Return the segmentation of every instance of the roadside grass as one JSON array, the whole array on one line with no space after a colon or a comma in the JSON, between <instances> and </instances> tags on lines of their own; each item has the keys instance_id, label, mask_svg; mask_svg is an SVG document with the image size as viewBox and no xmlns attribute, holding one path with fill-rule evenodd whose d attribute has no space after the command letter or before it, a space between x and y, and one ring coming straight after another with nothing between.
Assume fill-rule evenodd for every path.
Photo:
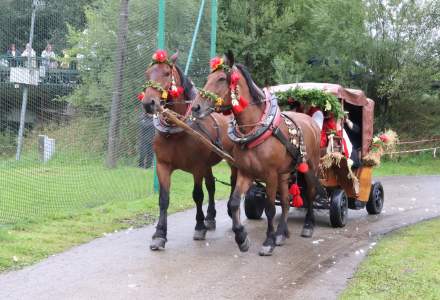
<instances>
[{"instance_id":1,"label":"roadside grass","mask_svg":"<svg viewBox=\"0 0 440 300\"><path fill-rule=\"evenodd\" d=\"M440 245L440 219L435 219L400 230L381 240L361 264L357 272L347 288L340 297L340 299L435 299L440 299L440 257L439 253Z\"/></svg>"},{"instance_id":2,"label":"roadside grass","mask_svg":"<svg viewBox=\"0 0 440 300\"><path fill-rule=\"evenodd\" d=\"M392 159L384 157L381 164L379 168L374 168L374 176L389 176L412 175L431 175L440 174L440 155L433 159L432 153L425 153L423 154L416 154L406 155L398 157Z\"/></svg>"},{"instance_id":3,"label":"roadside grass","mask_svg":"<svg viewBox=\"0 0 440 300\"><path fill-rule=\"evenodd\" d=\"M158 196L152 193L152 171L127 166L110 171L97 163L79 166L63 165L55 163L39 167L31 163L25 163L20 166L11 167L0 165L0 208L0 217L11 220L10 225L0 226L0 271L15 269L37 262L53 254L61 252L71 247L118 230L141 226L152 223L158 215ZM192 175L177 170L172 177L169 214L193 207L192 192ZM214 168L215 177L228 182L230 174L229 168L224 162ZM229 187L217 183L216 188L216 199L224 199L229 194ZM205 190L205 202L208 194ZM146 244L150 237L145 237ZM39 186L44 182L43 189ZM62 199L69 199L68 203ZM28 193L32 193L31 199Z\"/></svg>"}]
</instances>

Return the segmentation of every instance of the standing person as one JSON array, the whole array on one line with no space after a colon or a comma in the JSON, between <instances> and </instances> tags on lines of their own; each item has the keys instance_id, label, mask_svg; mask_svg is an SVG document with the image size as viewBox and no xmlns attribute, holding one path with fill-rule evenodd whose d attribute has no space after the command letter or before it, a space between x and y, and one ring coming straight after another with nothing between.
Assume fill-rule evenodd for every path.
<instances>
[{"instance_id":1,"label":"standing person","mask_svg":"<svg viewBox=\"0 0 440 300\"><path fill-rule=\"evenodd\" d=\"M25 66L26 66L34 68L38 67L37 66L36 59L36 53L31 47L29 43L27 43L25 49L21 55L21 57L31 57L31 65L29 66L27 60L25 60Z\"/></svg>"},{"instance_id":2,"label":"standing person","mask_svg":"<svg viewBox=\"0 0 440 300\"><path fill-rule=\"evenodd\" d=\"M9 67L16 67L18 64L18 57L20 56L20 52L16 49L16 45L14 43L12 44L11 44L7 51L7 58L9 62Z\"/></svg>"},{"instance_id":3,"label":"standing person","mask_svg":"<svg viewBox=\"0 0 440 300\"><path fill-rule=\"evenodd\" d=\"M146 114L142 112L140 117L139 138L139 157L138 166L142 168L148 168L152 166L153 160L153 149L152 147L153 143L153 139L155 132L153 121L153 116Z\"/></svg>"},{"instance_id":4,"label":"standing person","mask_svg":"<svg viewBox=\"0 0 440 300\"><path fill-rule=\"evenodd\" d=\"M46 67L47 68L52 69L57 67L56 56L53 50L52 49L52 45L48 43L45 49L46 50L43 50L41 54L42 60L42 65Z\"/></svg>"}]
</instances>

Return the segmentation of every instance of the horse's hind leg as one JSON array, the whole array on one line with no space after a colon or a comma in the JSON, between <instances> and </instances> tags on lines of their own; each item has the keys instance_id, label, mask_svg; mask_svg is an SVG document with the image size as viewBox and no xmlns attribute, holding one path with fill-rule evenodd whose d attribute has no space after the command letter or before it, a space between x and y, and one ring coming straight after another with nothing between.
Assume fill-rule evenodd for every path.
<instances>
[{"instance_id":1,"label":"horse's hind leg","mask_svg":"<svg viewBox=\"0 0 440 300\"><path fill-rule=\"evenodd\" d=\"M196 210L197 208L196 217L196 222L195 231L193 237L194 240L204 240L206 235L207 229L204 222L205 218L202 207L203 203L203 199L204 197L202 185L203 178L203 174L193 174L194 180L193 199L196 204Z\"/></svg>"},{"instance_id":2,"label":"horse's hind leg","mask_svg":"<svg viewBox=\"0 0 440 300\"><path fill-rule=\"evenodd\" d=\"M158 161L157 167L157 171L158 179L160 187L159 198L159 202L160 214L158 223L156 227L156 230L152 238L152 242L150 244L150 250L160 250L164 249L167 238L167 210L169 206L170 179L172 170L169 165L163 164Z\"/></svg>"},{"instance_id":3,"label":"horse's hind leg","mask_svg":"<svg viewBox=\"0 0 440 300\"><path fill-rule=\"evenodd\" d=\"M209 168L205 176L205 185L206 187L208 192L209 202L207 211L207 215L205 219L205 226L206 226L208 230L215 230L216 226L215 216L216 217L215 201L214 197L215 193L215 180L212 172L212 168Z\"/></svg>"},{"instance_id":4,"label":"horse's hind leg","mask_svg":"<svg viewBox=\"0 0 440 300\"><path fill-rule=\"evenodd\" d=\"M240 204L242 199L244 199L246 193L251 186L252 180L248 177L241 175L239 171L237 178L236 184L233 192L231 197L229 201L229 206L231 213L231 217L233 222L232 229L235 234L235 240L239 247L240 251L244 252L248 251L250 245L250 241L247 235L247 233L244 227L241 223L240 216Z\"/></svg>"},{"instance_id":5,"label":"horse's hind leg","mask_svg":"<svg viewBox=\"0 0 440 300\"><path fill-rule=\"evenodd\" d=\"M283 174L279 176L278 183L278 190L280 194L280 198L282 210L282 214L276 231L276 235L275 244L278 246L282 246L287 238L289 237L289 233L287 223L288 218L288 214L290 207L289 203L288 186L289 174Z\"/></svg>"},{"instance_id":6,"label":"horse's hind leg","mask_svg":"<svg viewBox=\"0 0 440 300\"><path fill-rule=\"evenodd\" d=\"M277 187L278 189L278 181L277 174L273 175L275 176L270 176L266 182L266 186L267 200L265 209L265 213L267 218L267 228L266 239L263 244L259 252L259 255L264 256L271 256L275 247L275 236L274 223L274 219L276 212L275 202Z\"/></svg>"},{"instance_id":7,"label":"horse's hind leg","mask_svg":"<svg viewBox=\"0 0 440 300\"><path fill-rule=\"evenodd\" d=\"M314 174L311 168L308 172L303 175L307 189L307 193L306 208L307 210L303 227L301 234L302 237L312 237L314 229L315 221L313 206L313 202L316 196L317 196L316 189L320 184L317 177Z\"/></svg>"}]
</instances>

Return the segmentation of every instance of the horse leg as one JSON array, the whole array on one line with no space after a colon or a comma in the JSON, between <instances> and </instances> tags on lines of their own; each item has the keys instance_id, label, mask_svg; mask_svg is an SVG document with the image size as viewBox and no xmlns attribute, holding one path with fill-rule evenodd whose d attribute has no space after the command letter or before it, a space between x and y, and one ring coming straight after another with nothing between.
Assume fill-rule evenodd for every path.
<instances>
[{"instance_id":1,"label":"horse leg","mask_svg":"<svg viewBox=\"0 0 440 300\"><path fill-rule=\"evenodd\" d=\"M209 168L205 176L205 185L208 192L209 202L207 211L207 215L205 219L205 225L208 230L215 230L216 226L216 222L215 219L216 215L215 202L214 196L215 192L215 181L214 177L212 173L212 168Z\"/></svg>"},{"instance_id":2,"label":"horse leg","mask_svg":"<svg viewBox=\"0 0 440 300\"><path fill-rule=\"evenodd\" d=\"M275 244L278 246L282 246L287 238L289 237L289 233L287 224L288 214L290 208L289 201L288 186L289 174L281 174L278 179L278 190L280 194L280 198L282 210L282 214L276 231L276 235Z\"/></svg>"},{"instance_id":3,"label":"horse leg","mask_svg":"<svg viewBox=\"0 0 440 300\"><path fill-rule=\"evenodd\" d=\"M278 180L277 175L273 176L270 176L266 182L266 186L267 200L265 209L265 213L267 218L267 228L266 239L263 244L259 252L259 255L264 256L268 256L272 255L275 245L274 219L276 212L275 201L278 184Z\"/></svg>"},{"instance_id":4,"label":"horse leg","mask_svg":"<svg viewBox=\"0 0 440 300\"><path fill-rule=\"evenodd\" d=\"M311 168L308 172L303 175L305 183L307 188L306 190L307 200L306 207L307 211L303 227L301 234L302 237L312 237L314 229L315 221L314 213L313 208L313 201L317 195L316 191L316 187L320 185L320 184L312 169Z\"/></svg>"},{"instance_id":5,"label":"horse leg","mask_svg":"<svg viewBox=\"0 0 440 300\"><path fill-rule=\"evenodd\" d=\"M231 197L229 201L229 207L231 211L231 215L233 223L232 230L235 234L235 240L241 252L245 252L248 251L250 245L250 241L247 235L247 233L244 227L241 223L240 216L240 206L241 200L244 200L245 194L251 186L252 180L249 178L240 174L239 171L237 178L236 184L234 190Z\"/></svg>"},{"instance_id":6,"label":"horse leg","mask_svg":"<svg viewBox=\"0 0 440 300\"><path fill-rule=\"evenodd\" d=\"M161 250L165 248L165 244L167 241L167 210L169 206L169 201L170 179L172 171L170 165L163 164L158 162L157 167L157 174L160 188L159 195L159 202L160 214L158 223L156 227L156 230L152 238L152 242L150 244L150 250Z\"/></svg>"},{"instance_id":7,"label":"horse leg","mask_svg":"<svg viewBox=\"0 0 440 300\"><path fill-rule=\"evenodd\" d=\"M233 193L235 189L237 178L237 168L231 166L231 172L230 181L231 187L229 199L227 205L227 209L228 215L232 218L231 208L230 207L230 203L232 196Z\"/></svg>"},{"instance_id":8,"label":"horse leg","mask_svg":"<svg viewBox=\"0 0 440 300\"><path fill-rule=\"evenodd\" d=\"M196 204L196 210L197 208L196 217L196 222L195 231L193 237L194 240L205 240L207 229L204 222L205 218L202 207L204 195L202 185L203 178L203 174L193 174L194 180L193 199Z\"/></svg>"}]
</instances>

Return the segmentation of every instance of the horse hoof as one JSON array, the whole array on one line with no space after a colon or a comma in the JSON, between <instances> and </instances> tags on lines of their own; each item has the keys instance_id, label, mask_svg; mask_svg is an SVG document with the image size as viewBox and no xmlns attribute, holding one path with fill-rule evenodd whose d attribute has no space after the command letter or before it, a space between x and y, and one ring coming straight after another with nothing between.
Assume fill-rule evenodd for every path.
<instances>
[{"instance_id":1,"label":"horse hoof","mask_svg":"<svg viewBox=\"0 0 440 300\"><path fill-rule=\"evenodd\" d=\"M313 228L303 228L301 234L302 237L308 238L312 237L313 233Z\"/></svg>"},{"instance_id":2,"label":"horse hoof","mask_svg":"<svg viewBox=\"0 0 440 300\"><path fill-rule=\"evenodd\" d=\"M193 237L194 240L205 240L207 230L205 229L201 229L203 230L195 230Z\"/></svg>"},{"instance_id":3,"label":"horse hoof","mask_svg":"<svg viewBox=\"0 0 440 300\"><path fill-rule=\"evenodd\" d=\"M271 256L273 252L274 248L275 247L270 245L268 246L262 246L259 252L259 255L262 256Z\"/></svg>"},{"instance_id":4,"label":"horse hoof","mask_svg":"<svg viewBox=\"0 0 440 300\"><path fill-rule=\"evenodd\" d=\"M150 248L152 251L163 250L164 250L165 246L166 240L165 238L154 238L150 244Z\"/></svg>"},{"instance_id":5,"label":"horse hoof","mask_svg":"<svg viewBox=\"0 0 440 300\"><path fill-rule=\"evenodd\" d=\"M283 246L286 240L286 237L283 235L277 235L275 239L275 245L278 246Z\"/></svg>"},{"instance_id":6,"label":"horse hoof","mask_svg":"<svg viewBox=\"0 0 440 300\"><path fill-rule=\"evenodd\" d=\"M244 240L239 246L239 248L241 252L247 252L249 250L250 244L250 239L246 236L245 242Z\"/></svg>"},{"instance_id":7,"label":"horse hoof","mask_svg":"<svg viewBox=\"0 0 440 300\"><path fill-rule=\"evenodd\" d=\"M205 226L206 226L208 230L215 230L216 228L216 221L214 220L205 220Z\"/></svg>"}]
</instances>

